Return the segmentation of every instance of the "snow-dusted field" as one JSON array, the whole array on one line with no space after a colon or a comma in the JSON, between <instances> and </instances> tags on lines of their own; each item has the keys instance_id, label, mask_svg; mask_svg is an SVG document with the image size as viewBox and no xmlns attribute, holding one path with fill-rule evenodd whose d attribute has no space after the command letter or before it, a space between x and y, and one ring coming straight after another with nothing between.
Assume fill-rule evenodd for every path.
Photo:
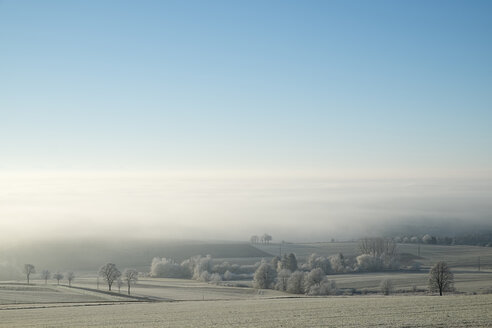
<instances>
[{"instance_id":1,"label":"snow-dusted field","mask_svg":"<svg viewBox=\"0 0 492 328\"><path fill-rule=\"evenodd\" d=\"M263 299L216 301L199 301L140 303L117 303L110 305L99 305L87 306L66 304L62 307L58 306L39 308L20 308L0 311L0 327L492 327L492 295L450 296L441 297L435 296L368 296L319 298Z\"/></svg>"},{"instance_id":2,"label":"snow-dusted field","mask_svg":"<svg viewBox=\"0 0 492 328\"><path fill-rule=\"evenodd\" d=\"M9 304L28 304L57 303L92 302L105 302L129 300L126 298L75 288L71 288L63 286L38 284L33 284L29 285L21 283L0 283L0 305Z\"/></svg>"},{"instance_id":3,"label":"snow-dusted field","mask_svg":"<svg viewBox=\"0 0 492 328\"><path fill-rule=\"evenodd\" d=\"M131 294L140 297L149 297L155 300L162 301L166 301L170 300L177 301L219 300L230 300L260 298L283 297L293 296L288 294L274 290L263 290L259 291L255 289L246 287L235 287L218 285L186 279L156 278L149 278L141 277L136 285L131 287ZM96 287L94 278L78 279L77 286L95 289ZM240 284L247 285L252 285L252 281L241 281ZM121 287L121 294L126 295L126 286ZM100 290L107 290L107 285L100 284ZM117 287L113 286L113 290L117 292ZM224 282L225 285L230 282Z\"/></svg>"}]
</instances>

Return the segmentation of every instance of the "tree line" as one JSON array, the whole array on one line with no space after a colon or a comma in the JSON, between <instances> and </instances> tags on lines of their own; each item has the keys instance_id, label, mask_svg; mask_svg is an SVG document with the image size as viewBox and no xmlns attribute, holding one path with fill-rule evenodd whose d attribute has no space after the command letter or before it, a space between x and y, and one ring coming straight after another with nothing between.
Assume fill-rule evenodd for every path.
<instances>
[{"instance_id":1,"label":"tree line","mask_svg":"<svg viewBox=\"0 0 492 328\"><path fill-rule=\"evenodd\" d=\"M269 244L273 239L274 238L270 235L266 233L264 233L264 234L260 236L254 235L250 237L250 242L253 244Z\"/></svg>"},{"instance_id":2,"label":"tree line","mask_svg":"<svg viewBox=\"0 0 492 328\"><path fill-rule=\"evenodd\" d=\"M66 278L68 282L70 287L75 278L75 276L74 272L68 272L64 275L63 273L58 272L58 271L52 274L49 270L43 270L41 273L41 279L45 281L46 285L48 281L51 277L52 278L57 281L58 286L59 285L61 280L65 279ZM25 264L23 270L23 271L26 276L27 284L29 284L30 280L31 274L35 274L36 272L35 266L32 264Z\"/></svg>"},{"instance_id":3,"label":"tree line","mask_svg":"<svg viewBox=\"0 0 492 328\"><path fill-rule=\"evenodd\" d=\"M484 232L464 234L452 236L438 236L430 234L418 235L404 235L396 236L392 239L398 243L403 243L407 244L411 243L416 244L420 243L424 244L437 245L468 245L475 246L492 247L492 231L486 231Z\"/></svg>"},{"instance_id":4,"label":"tree line","mask_svg":"<svg viewBox=\"0 0 492 328\"><path fill-rule=\"evenodd\" d=\"M98 275L104 279L108 286L108 290L112 291L112 285L116 282L120 287L124 281L127 286L127 292L130 296L131 285L137 283L139 274L137 270L128 268L121 273L114 263L108 263L99 268ZM53 274L48 270L43 270L40 275L41 279L47 284L48 280L52 278L57 281L57 285L59 285L61 280L66 279L70 288L76 276L75 276L74 272L68 272L64 275L63 273L57 272ZM27 284L30 284L31 275L37 273L34 264L25 264L23 271L26 276Z\"/></svg>"}]
</instances>

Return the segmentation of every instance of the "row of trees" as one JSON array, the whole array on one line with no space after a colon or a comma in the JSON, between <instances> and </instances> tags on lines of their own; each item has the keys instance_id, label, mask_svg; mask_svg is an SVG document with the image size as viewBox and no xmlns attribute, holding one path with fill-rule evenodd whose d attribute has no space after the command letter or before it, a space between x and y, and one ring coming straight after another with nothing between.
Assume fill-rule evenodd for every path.
<instances>
[{"instance_id":1,"label":"row of trees","mask_svg":"<svg viewBox=\"0 0 492 328\"><path fill-rule=\"evenodd\" d=\"M138 271L134 269L125 269L122 274L114 263L107 263L99 269L99 276L102 276L104 280L108 285L108 290L111 291L114 282L125 281L127 285L128 289L128 295L130 295L130 291L131 285L136 283L138 280ZM67 272L66 275L59 272L53 274L48 270L43 270L41 273L41 278L44 280L46 285L49 279L52 278L56 280L58 285L62 279L66 278L68 282L70 287L75 278L75 274L72 272ZM26 275L27 283L30 284L30 278L32 274L36 273L35 265L30 264L24 264L24 272Z\"/></svg>"},{"instance_id":2,"label":"row of trees","mask_svg":"<svg viewBox=\"0 0 492 328\"><path fill-rule=\"evenodd\" d=\"M75 278L75 274L72 272L67 272L65 276L63 273L57 272L53 274L48 270L43 270L41 273L41 277L45 282L46 285L48 281L51 278L57 280L57 284L59 285L60 281L66 277L70 287ZM30 282L30 275L36 273L35 265L31 264L26 264L24 265L24 269L23 271L26 275L27 284L31 283Z\"/></svg>"},{"instance_id":3,"label":"row of trees","mask_svg":"<svg viewBox=\"0 0 492 328\"><path fill-rule=\"evenodd\" d=\"M426 234L422 236L397 236L392 239L398 243L406 243L404 244L412 243L416 244L421 243L425 244L452 245L466 245L483 246L492 247L492 231L488 231L484 232L458 235L452 236L437 236L429 234Z\"/></svg>"},{"instance_id":4,"label":"row of trees","mask_svg":"<svg viewBox=\"0 0 492 328\"><path fill-rule=\"evenodd\" d=\"M44 281L45 279L45 284L47 284L47 282L51 277L57 281L58 286L60 282L65 276L67 280L69 284L69 287L71 287L72 283L73 282L75 278L75 274L72 272L67 272L64 276L61 272L57 272L52 275L50 271L48 270L43 270L41 273L41 277Z\"/></svg>"},{"instance_id":5,"label":"row of trees","mask_svg":"<svg viewBox=\"0 0 492 328\"><path fill-rule=\"evenodd\" d=\"M254 235L250 237L250 242L253 244L260 244L260 243L264 244L268 244L273 240L272 236L266 233L261 236Z\"/></svg>"},{"instance_id":6,"label":"row of trees","mask_svg":"<svg viewBox=\"0 0 492 328\"><path fill-rule=\"evenodd\" d=\"M301 294L305 293L311 295L327 295L334 294L337 292L335 281L328 280L324 271L320 268L316 268L308 272L297 270L293 272L291 270L277 266L278 271L274 268L275 264L271 262L269 263L263 262L255 272L253 282L255 288L268 289L274 289L295 294Z\"/></svg>"},{"instance_id":7,"label":"row of trees","mask_svg":"<svg viewBox=\"0 0 492 328\"><path fill-rule=\"evenodd\" d=\"M179 263L172 259L162 258L154 258L151 265L150 277L175 278L193 279L206 282L210 281L217 282L223 280L236 280L251 279L255 271L259 265L259 263L252 265L246 265L232 264L226 261L217 263L210 255L204 257L199 255L185 260Z\"/></svg>"},{"instance_id":8,"label":"row of trees","mask_svg":"<svg viewBox=\"0 0 492 328\"><path fill-rule=\"evenodd\" d=\"M408 243L417 244L421 243L426 244L432 244L451 245L455 244L455 239L451 237L440 237L428 234L426 234L422 236L398 236L393 238L393 240L397 243L399 243L410 244Z\"/></svg>"}]
</instances>

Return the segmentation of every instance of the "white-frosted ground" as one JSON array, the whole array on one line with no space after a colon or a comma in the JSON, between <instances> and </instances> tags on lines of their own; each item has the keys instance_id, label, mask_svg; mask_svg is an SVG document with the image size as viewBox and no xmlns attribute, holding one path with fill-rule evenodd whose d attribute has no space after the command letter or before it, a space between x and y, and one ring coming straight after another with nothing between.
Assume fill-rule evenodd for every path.
<instances>
[{"instance_id":1,"label":"white-frosted ground","mask_svg":"<svg viewBox=\"0 0 492 328\"><path fill-rule=\"evenodd\" d=\"M200 301L141 303L122 303L111 305L76 306L5 310L0 310L0 327L187 327L372 327L492 327L492 295L450 296L441 297L437 296L376 296L282 299L266 299L223 301Z\"/></svg>"}]
</instances>

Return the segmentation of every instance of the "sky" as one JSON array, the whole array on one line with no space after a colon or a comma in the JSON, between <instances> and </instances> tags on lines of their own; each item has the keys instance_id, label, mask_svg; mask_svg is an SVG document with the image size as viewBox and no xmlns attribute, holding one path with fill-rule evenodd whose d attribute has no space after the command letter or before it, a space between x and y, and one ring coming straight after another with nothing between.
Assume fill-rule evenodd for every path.
<instances>
[{"instance_id":1,"label":"sky","mask_svg":"<svg viewBox=\"0 0 492 328\"><path fill-rule=\"evenodd\" d=\"M26 1L0 1L0 182L5 186L0 194L0 213L4 234L23 239L18 221L31 222L27 234L67 234L62 222L98 221L102 227L115 227L124 213L129 228L116 228L122 234L132 232L146 210L142 234L173 223L172 235L186 234L177 221L188 220L198 236L204 235L225 238L226 232L214 233L214 228L227 218L248 232L270 230L295 238L295 225L302 219L328 228L341 220L363 221L374 216L358 209L373 206L358 197L360 187L379 197L377 202L391 203L391 196L402 184L439 185L438 189L415 189L404 197L412 198L413 217L442 216L488 219L492 172L492 2L486 1ZM250 192L251 184L264 195L278 199L274 203L223 198L212 205L201 204L198 196L212 184L214 190L207 197L228 192L227 183L235 185L231 198ZM427 191L436 199L434 214L418 212L426 201L420 196ZM313 180L330 185L341 179L347 181L341 191L319 191ZM147 185L142 203L129 201L127 189L140 190ZM450 215L446 190L451 191L461 208ZM389 221L407 211L403 205L379 216ZM381 179L394 179L391 191L381 185ZM275 227L285 218L293 222L284 230ZM333 202L348 204L341 213ZM306 201L294 209L292 199ZM469 199L479 189L482 196ZM271 188L272 178L281 187ZM297 192L286 196L285 191L293 189ZM313 201L324 205L311 207Z\"/></svg>"}]
</instances>

